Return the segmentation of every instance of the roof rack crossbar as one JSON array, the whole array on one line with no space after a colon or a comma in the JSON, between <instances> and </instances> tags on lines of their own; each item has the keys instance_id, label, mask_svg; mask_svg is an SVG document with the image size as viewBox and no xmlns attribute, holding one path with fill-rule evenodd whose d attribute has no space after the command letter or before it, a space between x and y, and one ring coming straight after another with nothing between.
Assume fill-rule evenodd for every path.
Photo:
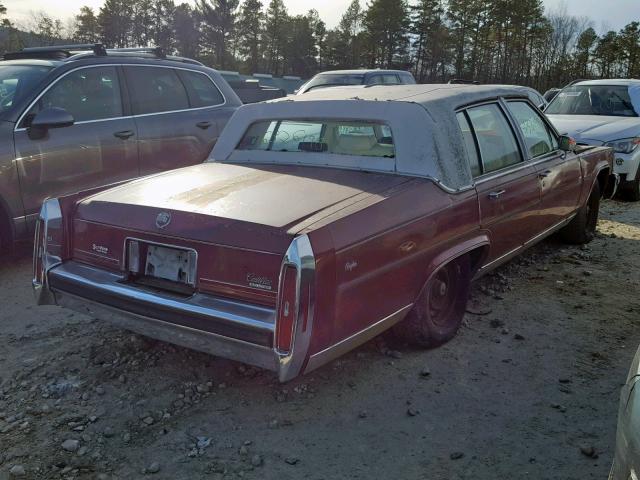
<instances>
[{"instance_id":1,"label":"roof rack crossbar","mask_svg":"<svg viewBox=\"0 0 640 480\"><path fill-rule=\"evenodd\" d=\"M115 52L126 53L148 53L153 54L159 58L166 58L166 53L162 47L136 47L134 48L121 48L109 49L106 51L117 53Z\"/></svg>"},{"instance_id":2,"label":"roof rack crossbar","mask_svg":"<svg viewBox=\"0 0 640 480\"><path fill-rule=\"evenodd\" d=\"M21 52L28 53L36 53L59 52L64 52L93 51L96 56L106 56L106 50L102 43L96 43L94 44L84 44L62 45L57 45L41 47L35 47L23 48Z\"/></svg>"}]
</instances>

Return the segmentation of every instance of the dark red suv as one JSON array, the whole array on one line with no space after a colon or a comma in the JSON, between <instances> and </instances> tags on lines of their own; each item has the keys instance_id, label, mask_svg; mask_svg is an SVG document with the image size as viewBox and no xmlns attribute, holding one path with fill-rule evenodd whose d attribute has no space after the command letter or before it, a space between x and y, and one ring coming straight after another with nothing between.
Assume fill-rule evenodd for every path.
<instances>
[{"instance_id":1,"label":"dark red suv","mask_svg":"<svg viewBox=\"0 0 640 480\"><path fill-rule=\"evenodd\" d=\"M218 72L190 59L165 55L160 49L107 49L97 44L27 49L6 55L0 63L0 247L29 236L41 205L44 199L201 162L207 158L227 121L242 102Z\"/></svg>"}]
</instances>

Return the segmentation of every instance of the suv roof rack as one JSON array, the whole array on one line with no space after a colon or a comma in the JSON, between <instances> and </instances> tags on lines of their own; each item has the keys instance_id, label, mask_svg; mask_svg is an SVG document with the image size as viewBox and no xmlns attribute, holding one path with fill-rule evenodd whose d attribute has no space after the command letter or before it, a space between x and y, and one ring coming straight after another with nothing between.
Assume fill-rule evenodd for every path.
<instances>
[{"instance_id":1,"label":"suv roof rack","mask_svg":"<svg viewBox=\"0 0 640 480\"><path fill-rule=\"evenodd\" d=\"M142 53L151 54L159 58L163 59L167 58L166 53L162 47L137 47L133 48L119 48L109 49L105 52L110 53Z\"/></svg>"},{"instance_id":2,"label":"suv roof rack","mask_svg":"<svg viewBox=\"0 0 640 480\"><path fill-rule=\"evenodd\" d=\"M106 56L106 50L101 43L96 43L92 44L57 45L50 46L24 48L20 51L7 53L3 55L4 60L29 59L49 59L64 60L74 55L74 53L92 51L97 56Z\"/></svg>"},{"instance_id":3,"label":"suv roof rack","mask_svg":"<svg viewBox=\"0 0 640 480\"><path fill-rule=\"evenodd\" d=\"M177 56L167 55L165 51L162 47L151 47L119 48L107 49L100 43L90 44L56 45L52 46L25 48L17 52L6 53L2 59L7 60L30 59L43 59L69 61L77 60L89 57L103 57L113 55L151 57L202 66L202 63L195 60Z\"/></svg>"}]
</instances>

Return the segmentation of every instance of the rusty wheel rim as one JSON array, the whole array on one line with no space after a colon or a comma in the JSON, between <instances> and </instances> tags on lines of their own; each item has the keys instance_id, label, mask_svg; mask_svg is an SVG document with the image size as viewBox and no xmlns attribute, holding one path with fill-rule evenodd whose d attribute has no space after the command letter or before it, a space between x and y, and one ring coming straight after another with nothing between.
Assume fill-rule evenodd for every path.
<instances>
[{"instance_id":1,"label":"rusty wheel rim","mask_svg":"<svg viewBox=\"0 0 640 480\"><path fill-rule=\"evenodd\" d=\"M433 324L440 326L446 326L455 308L457 295L458 277L455 265L450 265L439 270L431 282L429 287L428 304L428 310L430 319Z\"/></svg>"}]
</instances>

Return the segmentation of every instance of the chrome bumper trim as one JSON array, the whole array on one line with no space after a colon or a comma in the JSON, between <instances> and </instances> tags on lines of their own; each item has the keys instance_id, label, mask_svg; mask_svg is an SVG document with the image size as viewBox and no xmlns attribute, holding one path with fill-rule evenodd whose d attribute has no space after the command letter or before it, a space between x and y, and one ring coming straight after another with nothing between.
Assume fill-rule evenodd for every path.
<instances>
[{"instance_id":1,"label":"chrome bumper trim","mask_svg":"<svg viewBox=\"0 0 640 480\"><path fill-rule=\"evenodd\" d=\"M270 308L233 301L204 294L195 294L187 299L156 291L147 291L140 287L122 282L122 275L71 261L68 261L51 269L47 276L48 286L54 294L56 304L61 294L70 294L120 311L189 329L222 336L266 347L271 349L272 345L275 312Z\"/></svg>"},{"instance_id":2,"label":"chrome bumper trim","mask_svg":"<svg viewBox=\"0 0 640 480\"><path fill-rule=\"evenodd\" d=\"M238 361L274 371L278 370L277 362L272 349L239 340L170 323L124 311L80 297L60 291L54 291L57 305L69 308L75 311L107 321L121 328L163 341L210 354Z\"/></svg>"}]
</instances>

